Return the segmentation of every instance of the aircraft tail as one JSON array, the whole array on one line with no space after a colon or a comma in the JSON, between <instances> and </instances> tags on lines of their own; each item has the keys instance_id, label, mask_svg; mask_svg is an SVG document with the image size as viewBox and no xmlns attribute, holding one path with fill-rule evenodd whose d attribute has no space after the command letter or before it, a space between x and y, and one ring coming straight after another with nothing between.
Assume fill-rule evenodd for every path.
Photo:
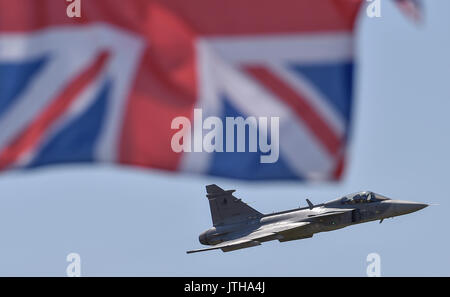
<instances>
[{"instance_id":1,"label":"aircraft tail","mask_svg":"<svg viewBox=\"0 0 450 297\"><path fill-rule=\"evenodd\" d=\"M236 190L226 190L226 191L214 184L206 186L207 196L209 201L212 219L214 226L225 224L229 224L241 222L249 219L250 218L254 218L261 217L262 214L246 204L232 194Z\"/></svg>"}]
</instances>

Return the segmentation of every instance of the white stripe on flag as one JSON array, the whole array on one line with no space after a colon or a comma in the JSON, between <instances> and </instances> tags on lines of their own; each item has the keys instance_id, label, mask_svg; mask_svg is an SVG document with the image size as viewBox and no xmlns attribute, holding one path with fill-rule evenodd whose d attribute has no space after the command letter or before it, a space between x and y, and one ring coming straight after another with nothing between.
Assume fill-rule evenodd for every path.
<instances>
[{"instance_id":1,"label":"white stripe on flag","mask_svg":"<svg viewBox=\"0 0 450 297\"><path fill-rule=\"evenodd\" d=\"M300 63L323 63L349 61L353 59L353 38L350 32L337 32L333 33L295 34L278 35L226 37L218 37L206 38L207 42L211 44L212 48L226 61L230 63L242 64L258 64L270 62L279 63L293 62Z\"/></svg>"}]
</instances>

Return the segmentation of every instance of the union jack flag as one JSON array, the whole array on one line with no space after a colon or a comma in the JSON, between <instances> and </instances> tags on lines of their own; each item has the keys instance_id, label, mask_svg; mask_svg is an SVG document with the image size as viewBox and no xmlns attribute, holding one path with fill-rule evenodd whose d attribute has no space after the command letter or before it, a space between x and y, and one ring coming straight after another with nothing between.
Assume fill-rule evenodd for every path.
<instances>
[{"instance_id":1,"label":"union jack flag","mask_svg":"<svg viewBox=\"0 0 450 297\"><path fill-rule=\"evenodd\" d=\"M67 2L58 0L0 0L0 170L73 162L107 162L244 179L314 179L327 180L340 179L344 163L352 108L353 26L361 1L337 0L248 0L232 1L210 0L126 0L82 0L81 18L69 18L66 14ZM280 120L280 157L276 163L260 164L258 152L220 153L176 153L171 148L171 120L180 116L192 118L194 108L202 108L204 116L232 117L243 116L278 116Z\"/></svg>"}]
</instances>

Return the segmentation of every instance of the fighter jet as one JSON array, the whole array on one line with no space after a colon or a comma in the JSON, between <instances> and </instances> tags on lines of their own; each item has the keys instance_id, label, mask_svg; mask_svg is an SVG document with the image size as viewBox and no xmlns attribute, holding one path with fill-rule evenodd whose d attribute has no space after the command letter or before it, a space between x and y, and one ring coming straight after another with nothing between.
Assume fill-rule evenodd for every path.
<instances>
[{"instance_id":1,"label":"fighter jet","mask_svg":"<svg viewBox=\"0 0 450 297\"><path fill-rule=\"evenodd\" d=\"M220 249L225 252L256 246L266 241L277 240L281 242L310 238L316 233L331 231L353 225L377 220L381 223L384 219L411 213L427 207L427 204L391 199L369 191L357 192L325 203L314 205L310 200L306 199L308 206L270 214L263 214L249 206L233 195L234 190L225 190L214 184L206 186L212 219L213 227L200 234L199 239L200 243L211 247L201 249L186 251L192 253Z\"/></svg>"}]
</instances>

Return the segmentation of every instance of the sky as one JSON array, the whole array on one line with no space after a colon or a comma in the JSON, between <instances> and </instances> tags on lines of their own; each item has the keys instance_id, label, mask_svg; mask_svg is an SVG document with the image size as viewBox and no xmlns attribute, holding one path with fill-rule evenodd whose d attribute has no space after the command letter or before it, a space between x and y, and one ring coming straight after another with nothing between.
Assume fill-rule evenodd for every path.
<instances>
[{"instance_id":1,"label":"sky","mask_svg":"<svg viewBox=\"0 0 450 297\"><path fill-rule=\"evenodd\" d=\"M425 1L424 22L417 25L407 19L388 1L382 1L381 18L367 18L363 12L358 20L357 39L357 71L352 132L346 171L341 183L249 182L210 177L186 175L136 168L107 165L77 165L49 167L26 171L12 171L0 174L0 276L66 276L67 254L76 253L81 257L81 276L366 276L368 253L380 254L381 276L450 276L449 190L450 182L450 57L450 1ZM204 185L215 183L226 189L236 189L235 195L260 212L269 213L306 205L305 197L318 204L356 191L369 190L396 199L434 204L414 214L349 227L335 231L316 234L313 238L283 243L272 241L257 247L226 253L215 251L187 255L184 251L201 247L198 234L212 226Z\"/></svg>"}]
</instances>

